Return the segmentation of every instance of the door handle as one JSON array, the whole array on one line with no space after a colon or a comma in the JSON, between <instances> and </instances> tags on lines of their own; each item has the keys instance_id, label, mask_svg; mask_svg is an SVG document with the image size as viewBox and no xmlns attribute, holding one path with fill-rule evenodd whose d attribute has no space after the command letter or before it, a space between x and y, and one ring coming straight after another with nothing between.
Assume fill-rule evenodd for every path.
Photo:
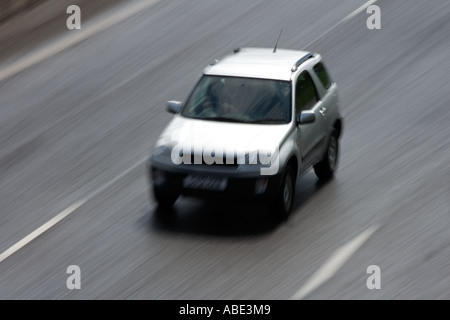
<instances>
[{"instance_id":1,"label":"door handle","mask_svg":"<svg viewBox=\"0 0 450 320\"><path fill-rule=\"evenodd\" d=\"M325 113L327 109L328 108L322 107L321 108L319 111L322 116L325 116Z\"/></svg>"}]
</instances>

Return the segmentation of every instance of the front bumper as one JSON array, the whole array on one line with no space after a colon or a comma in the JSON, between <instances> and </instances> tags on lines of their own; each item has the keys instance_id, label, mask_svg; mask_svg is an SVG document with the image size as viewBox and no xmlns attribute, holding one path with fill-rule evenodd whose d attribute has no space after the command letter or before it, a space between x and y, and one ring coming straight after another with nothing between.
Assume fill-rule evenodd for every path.
<instances>
[{"instance_id":1,"label":"front bumper","mask_svg":"<svg viewBox=\"0 0 450 320\"><path fill-rule=\"evenodd\" d=\"M204 198L228 198L251 199L259 198L270 199L277 194L281 184L282 176L280 173L273 175L262 175L257 171L250 173L238 172L235 170L228 170L225 168L213 168L209 166L191 164L193 165L174 166L160 165L153 163L149 163L148 168L149 179L155 189L156 188L189 196Z\"/></svg>"}]
</instances>

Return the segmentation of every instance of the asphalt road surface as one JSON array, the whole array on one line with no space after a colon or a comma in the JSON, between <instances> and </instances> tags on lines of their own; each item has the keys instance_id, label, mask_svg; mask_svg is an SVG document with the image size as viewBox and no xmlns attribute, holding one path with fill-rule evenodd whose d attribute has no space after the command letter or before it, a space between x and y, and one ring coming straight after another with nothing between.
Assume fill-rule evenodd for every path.
<instances>
[{"instance_id":1,"label":"asphalt road surface","mask_svg":"<svg viewBox=\"0 0 450 320\"><path fill-rule=\"evenodd\" d=\"M31 63L19 65L23 55L8 52L8 64L0 62L0 75L7 67L14 71L0 79L0 299L450 299L450 130L449 59L450 1L377 0L381 13L381 30L368 30L364 1L355 0L249 1L231 0L177 1L150 2L132 14L141 1L128 1L105 15L84 21L80 31L68 31L63 24L58 35L80 39L68 42L51 37L41 53L28 52ZM335 180L320 186L312 171L298 180L294 211L286 223L272 224L263 206L234 203L206 202L181 197L175 206L177 220L164 223L154 217L157 207L149 195L145 161L158 136L171 117L165 110L166 100L183 100L205 65L241 46L273 47L283 26L279 48L312 50L321 53L340 89L344 127L339 168ZM67 289L67 267L77 264L81 271L81 290ZM381 289L368 289L368 266L379 266Z\"/></svg>"}]
</instances>

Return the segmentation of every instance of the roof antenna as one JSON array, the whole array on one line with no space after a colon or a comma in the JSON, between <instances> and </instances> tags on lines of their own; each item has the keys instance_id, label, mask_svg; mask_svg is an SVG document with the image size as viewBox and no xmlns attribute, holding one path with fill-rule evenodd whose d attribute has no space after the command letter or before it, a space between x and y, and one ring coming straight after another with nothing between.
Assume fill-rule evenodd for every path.
<instances>
[{"instance_id":1,"label":"roof antenna","mask_svg":"<svg viewBox=\"0 0 450 320\"><path fill-rule=\"evenodd\" d=\"M281 34L283 30L283 29L282 27L278 37L277 41L274 48L273 53L275 53L278 45L279 40L281 36Z\"/></svg>"}]
</instances>

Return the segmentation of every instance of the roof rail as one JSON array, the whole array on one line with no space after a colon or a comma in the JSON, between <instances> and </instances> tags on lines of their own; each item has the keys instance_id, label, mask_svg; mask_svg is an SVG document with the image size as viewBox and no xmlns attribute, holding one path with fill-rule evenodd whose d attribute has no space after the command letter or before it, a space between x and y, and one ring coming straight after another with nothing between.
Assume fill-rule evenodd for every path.
<instances>
[{"instance_id":1,"label":"roof rail","mask_svg":"<svg viewBox=\"0 0 450 320\"><path fill-rule=\"evenodd\" d=\"M312 52L310 52L296 62L292 67L291 70L293 72L297 71L298 67L304 62L309 59L314 57L314 53Z\"/></svg>"}]
</instances>

